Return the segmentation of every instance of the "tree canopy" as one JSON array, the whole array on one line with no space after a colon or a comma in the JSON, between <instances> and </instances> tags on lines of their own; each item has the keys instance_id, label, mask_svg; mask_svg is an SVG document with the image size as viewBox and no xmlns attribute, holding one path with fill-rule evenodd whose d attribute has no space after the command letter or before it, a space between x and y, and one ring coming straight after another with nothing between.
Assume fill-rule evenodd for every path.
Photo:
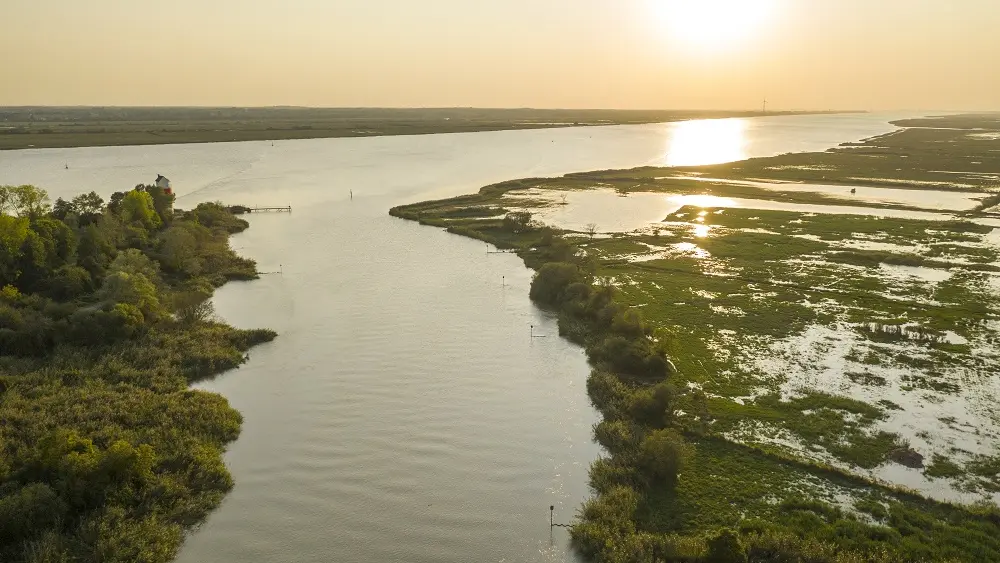
<instances>
[{"instance_id":1,"label":"tree canopy","mask_svg":"<svg viewBox=\"0 0 1000 563\"><path fill-rule=\"evenodd\" d=\"M241 418L221 396L188 389L189 382L240 365L249 346L275 337L272 331L240 331L215 321L209 300L212 289L229 280L256 277L256 265L229 249L228 236L248 226L218 204L205 204L174 217L171 195L142 186L113 198L108 206L94 191L48 206L45 192L31 186L2 186L0 192L0 561L16 563L63 561L167 562L175 555L186 529L199 523L233 485L220 457L224 445L237 436Z\"/></svg>"}]
</instances>

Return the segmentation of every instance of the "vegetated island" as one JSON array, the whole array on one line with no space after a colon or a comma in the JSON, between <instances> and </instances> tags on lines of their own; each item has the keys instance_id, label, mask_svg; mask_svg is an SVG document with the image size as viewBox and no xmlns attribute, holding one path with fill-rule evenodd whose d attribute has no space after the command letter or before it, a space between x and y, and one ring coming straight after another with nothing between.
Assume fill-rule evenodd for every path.
<instances>
[{"instance_id":1,"label":"vegetated island","mask_svg":"<svg viewBox=\"0 0 1000 563\"><path fill-rule=\"evenodd\" d=\"M575 548L601 562L801 562L1000 561L1000 423L995 379L1000 370L1000 239L1000 122L995 114L903 121L900 131L818 153L792 154L712 166L619 170L510 181L485 187L477 194L398 207L389 213L516 251L536 273L529 296L541 306L558 313L561 335L583 346L593 367L586 390L602 417L593 434L607 452L589 470L594 497L584 504L571 530ZM664 204L677 197L665 220L606 234L596 225L544 225L571 217L574 201L601 196L606 210L632 198L658 199ZM951 213L925 208L906 198L934 189L935 197L968 197L968 209Z\"/></svg>"},{"instance_id":2,"label":"vegetated island","mask_svg":"<svg viewBox=\"0 0 1000 563\"><path fill-rule=\"evenodd\" d=\"M167 562L174 557L186 531L202 521L234 484L222 460L223 447L239 435L242 418L221 395L189 389L191 383L243 364L248 348L276 337L270 330L238 330L216 320L209 300L214 288L229 281L257 278L255 262L236 255L229 247L228 237L249 227L219 204L204 203L189 211L172 210L174 195L153 185L113 194L107 204L94 192L49 205L45 191L31 186L0 186L0 561L32 563L81 561L124 562Z\"/></svg>"},{"instance_id":3,"label":"vegetated island","mask_svg":"<svg viewBox=\"0 0 1000 563\"><path fill-rule=\"evenodd\" d=\"M595 110L432 108L421 109L387 108L313 108L291 107L236 108L186 107L65 107L31 106L27 107L0 107L0 149L48 148L163 144L426 134L665 122L691 119L757 116L762 112L687 111L673 110ZM768 112L767 115L786 115L798 113L835 113L831 112Z\"/></svg>"}]
</instances>

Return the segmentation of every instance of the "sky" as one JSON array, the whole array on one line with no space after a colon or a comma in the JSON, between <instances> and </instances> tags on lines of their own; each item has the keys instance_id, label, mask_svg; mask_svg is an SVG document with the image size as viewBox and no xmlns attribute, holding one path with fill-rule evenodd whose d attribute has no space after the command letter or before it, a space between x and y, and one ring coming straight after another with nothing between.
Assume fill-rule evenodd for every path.
<instances>
[{"instance_id":1,"label":"sky","mask_svg":"<svg viewBox=\"0 0 1000 563\"><path fill-rule=\"evenodd\" d=\"M660 109L757 109L766 97L769 109L948 110L1000 110L1000 0L86 0L0 0L4 32L0 34L0 105L174 105L368 107L508 107Z\"/></svg>"}]
</instances>

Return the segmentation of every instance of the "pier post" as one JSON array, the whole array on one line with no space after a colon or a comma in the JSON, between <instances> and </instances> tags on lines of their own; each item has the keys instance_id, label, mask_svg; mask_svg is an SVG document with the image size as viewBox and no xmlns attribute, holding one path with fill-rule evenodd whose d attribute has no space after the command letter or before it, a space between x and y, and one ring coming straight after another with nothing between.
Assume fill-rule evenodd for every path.
<instances>
[{"instance_id":1,"label":"pier post","mask_svg":"<svg viewBox=\"0 0 1000 563\"><path fill-rule=\"evenodd\" d=\"M550 505L550 528L554 527L554 505Z\"/></svg>"}]
</instances>

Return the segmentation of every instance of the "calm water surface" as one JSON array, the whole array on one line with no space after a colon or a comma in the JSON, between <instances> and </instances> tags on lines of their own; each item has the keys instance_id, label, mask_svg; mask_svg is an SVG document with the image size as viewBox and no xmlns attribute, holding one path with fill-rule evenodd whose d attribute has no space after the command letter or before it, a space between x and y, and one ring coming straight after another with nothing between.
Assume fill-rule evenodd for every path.
<instances>
[{"instance_id":1,"label":"calm water surface","mask_svg":"<svg viewBox=\"0 0 1000 563\"><path fill-rule=\"evenodd\" d=\"M389 206L468 192L488 183L514 178L653 164L695 164L824 148L893 130L884 115L762 118L654 125L401 137L42 150L0 152L0 184L32 183L48 189L53 198L93 190L105 195L166 174L174 182L180 208L211 199L251 205L292 205L294 213L251 216L251 229L233 238L233 246L258 261L261 271L282 271L249 283L230 283L215 294L216 309L228 322L241 327L271 327L281 334L277 340L252 350L250 363L200 387L224 394L246 417L242 434L225 455L237 487L185 545L180 562L366 562L573 561L565 531L548 527L548 505L555 504L557 521L569 521L588 494L585 470L601 451L591 441L591 425L598 419L585 396L586 363L582 350L556 337L556 321L530 304L527 294L531 274L514 255L487 255L483 244L387 216ZM531 324L547 338L530 339Z\"/></svg>"}]
</instances>

